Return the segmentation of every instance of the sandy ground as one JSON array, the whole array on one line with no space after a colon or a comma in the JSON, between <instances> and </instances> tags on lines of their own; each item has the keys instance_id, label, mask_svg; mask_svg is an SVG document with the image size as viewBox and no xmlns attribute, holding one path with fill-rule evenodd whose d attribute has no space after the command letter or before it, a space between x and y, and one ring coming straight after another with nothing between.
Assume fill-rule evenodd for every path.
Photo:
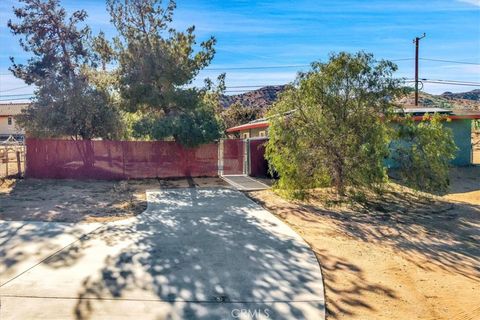
<instances>
[{"instance_id":1,"label":"sandy ground","mask_svg":"<svg viewBox=\"0 0 480 320\"><path fill-rule=\"evenodd\" d=\"M476 165L480 164L480 150L474 150L473 152L472 159L472 163L474 164L478 164Z\"/></svg>"},{"instance_id":2,"label":"sandy ground","mask_svg":"<svg viewBox=\"0 0 480 320\"><path fill-rule=\"evenodd\" d=\"M454 170L451 177L452 189L448 195L437 197L415 193L396 185L382 197L371 196L361 203L324 205L325 196L313 195L309 201L303 203L284 200L271 191L250 192L250 196L286 222L309 243L320 261L325 281L328 319L424 319L467 320L480 319L480 229L480 166Z\"/></svg>"},{"instance_id":3,"label":"sandy ground","mask_svg":"<svg viewBox=\"0 0 480 320\"><path fill-rule=\"evenodd\" d=\"M78 221L91 222L109 221L127 218L138 214L144 211L146 207L146 189L189 187L200 187L226 185L223 180L216 178L195 178L193 179L180 179L160 180L154 179L119 181L92 181L56 180L38 180L34 179L18 180L0 180L0 220L45 221L78 222Z\"/></svg>"}]
</instances>

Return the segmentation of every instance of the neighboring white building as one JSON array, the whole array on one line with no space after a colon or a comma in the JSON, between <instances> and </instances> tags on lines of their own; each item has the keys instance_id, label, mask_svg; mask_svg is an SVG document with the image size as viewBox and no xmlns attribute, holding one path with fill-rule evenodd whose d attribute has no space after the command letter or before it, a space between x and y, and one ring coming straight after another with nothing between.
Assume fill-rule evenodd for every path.
<instances>
[{"instance_id":1,"label":"neighboring white building","mask_svg":"<svg viewBox=\"0 0 480 320\"><path fill-rule=\"evenodd\" d=\"M29 103L0 103L0 140L4 140L10 136L13 136L18 139L18 138L23 139L25 132L20 128L16 124L15 116L21 113L21 111L27 107Z\"/></svg>"}]
</instances>

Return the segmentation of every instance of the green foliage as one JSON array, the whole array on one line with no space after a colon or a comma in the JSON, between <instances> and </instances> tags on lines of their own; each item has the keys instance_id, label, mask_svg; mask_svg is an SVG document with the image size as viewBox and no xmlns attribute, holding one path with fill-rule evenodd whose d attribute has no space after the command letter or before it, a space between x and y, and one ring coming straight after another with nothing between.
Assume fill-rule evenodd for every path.
<instances>
[{"instance_id":1,"label":"green foliage","mask_svg":"<svg viewBox=\"0 0 480 320\"><path fill-rule=\"evenodd\" d=\"M218 139L220 135L220 128L213 109L210 105L203 104L202 100L197 100L198 104L188 112L184 112L174 115L168 115L156 118L147 116L143 117L133 125L133 135L135 138L150 139L165 139L172 138L187 147L192 147Z\"/></svg>"},{"instance_id":2,"label":"green foliage","mask_svg":"<svg viewBox=\"0 0 480 320\"><path fill-rule=\"evenodd\" d=\"M91 139L96 137L113 138L120 134L121 127L120 116L117 110L112 104L112 100L109 93L91 82L88 76L84 71L95 67L97 62L94 56L89 53L89 27L79 27L86 18L86 13L82 11L76 11L68 18L66 12L56 0L41 1L33 0L21 0L26 6L19 8L15 8L14 13L20 22L16 23L9 21L8 26L14 34L24 37L20 40L21 47L27 52L33 53L26 65L18 64L11 58L13 64L10 69L14 75L29 84L35 84L37 88L33 104L18 117L19 124L26 129L28 133L35 136L58 137L70 136L74 138Z\"/></svg>"},{"instance_id":3,"label":"green foliage","mask_svg":"<svg viewBox=\"0 0 480 320\"><path fill-rule=\"evenodd\" d=\"M392 78L392 73L397 69L393 63L384 60L376 62L371 54L361 52L353 55L346 53L333 54L327 63L314 63L310 72L300 75L294 88L287 90L269 112L271 120L266 156L273 170L280 175L278 187L289 191L292 195L301 197L305 189L330 185L334 186L339 194L344 194L346 185L370 187L376 187L386 181L386 173L383 162L388 153L389 132L385 121L380 120L380 114L389 115L392 107L391 100L402 91L399 81Z\"/></svg>"},{"instance_id":4,"label":"green foliage","mask_svg":"<svg viewBox=\"0 0 480 320\"><path fill-rule=\"evenodd\" d=\"M480 130L480 120L473 120L472 125L473 130L477 131Z\"/></svg>"},{"instance_id":5,"label":"green foliage","mask_svg":"<svg viewBox=\"0 0 480 320\"><path fill-rule=\"evenodd\" d=\"M18 118L19 123L28 130L28 134L39 137L62 137L69 136L74 138L89 139L100 137L107 139L116 139L121 133L121 119L118 110L110 103L108 95L103 91L95 89L88 85L84 78L81 77L57 83L44 84L37 90L36 99L32 106L24 111Z\"/></svg>"},{"instance_id":6,"label":"green foliage","mask_svg":"<svg viewBox=\"0 0 480 320\"><path fill-rule=\"evenodd\" d=\"M64 8L60 7L58 0L39 1L35 0L20 0L26 6L14 8L14 15L21 21L17 24L9 20L8 25L13 34L22 36L20 44L24 51L33 53L25 65L16 63L13 57L9 58L14 63L10 69L15 76L23 80L28 84L34 84L41 87L45 79L49 80L53 78L62 81L65 76L69 76L77 70L79 66L89 63L89 53L85 44L90 32L89 27L78 28L79 24L83 22L87 16L84 10L76 11L68 17Z\"/></svg>"},{"instance_id":7,"label":"green foliage","mask_svg":"<svg viewBox=\"0 0 480 320\"><path fill-rule=\"evenodd\" d=\"M394 141L394 149L393 158L399 166L400 176L406 185L417 190L432 192L442 192L447 190L449 183L448 177L450 160L454 159L457 149L453 139L453 135L450 129L444 128L442 123L446 120L440 115L436 114L432 116L425 116L421 123L416 123L411 117L407 117L399 124L396 138Z\"/></svg>"},{"instance_id":8,"label":"green foliage","mask_svg":"<svg viewBox=\"0 0 480 320\"><path fill-rule=\"evenodd\" d=\"M115 56L115 52L110 43L105 37L104 31L101 31L98 36L94 37L91 44L93 52L96 56L96 58L100 60L102 65L102 70L105 71L106 69L106 65L110 63L114 60Z\"/></svg>"},{"instance_id":9,"label":"green foliage","mask_svg":"<svg viewBox=\"0 0 480 320\"><path fill-rule=\"evenodd\" d=\"M116 51L114 56L118 58L118 87L125 110L132 112L141 112L143 117L138 124L133 126L136 136L157 139L172 137L181 143L191 146L210 141L219 137L220 129L212 104L207 107L206 90L196 90L186 88L198 74L200 70L207 66L213 58L215 51L213 47L216 41L213 37L197 45L193 26L182 32L173 29L171 25L176 4L171 0L165 5L159 0L132 1L122 0L108 0L107 4L112 20L120 35L114 39Z\"/></svg>"}]
</instances>

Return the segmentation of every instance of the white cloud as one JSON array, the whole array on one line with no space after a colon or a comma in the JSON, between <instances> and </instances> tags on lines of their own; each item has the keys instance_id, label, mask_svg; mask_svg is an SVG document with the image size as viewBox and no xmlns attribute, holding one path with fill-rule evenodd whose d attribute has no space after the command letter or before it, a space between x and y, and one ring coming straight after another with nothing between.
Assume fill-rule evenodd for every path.
<instances>
[{"instance_id":1,"label":"white cloud","mask_svg":"<svg viewBox=\"0 0 480 320\"><path fill-rule=\"evenodd\" d=\"M469 4L476 6L479 6L480 8L480 0L459 0L457 1Z\"/></svg>"}]
</instances>

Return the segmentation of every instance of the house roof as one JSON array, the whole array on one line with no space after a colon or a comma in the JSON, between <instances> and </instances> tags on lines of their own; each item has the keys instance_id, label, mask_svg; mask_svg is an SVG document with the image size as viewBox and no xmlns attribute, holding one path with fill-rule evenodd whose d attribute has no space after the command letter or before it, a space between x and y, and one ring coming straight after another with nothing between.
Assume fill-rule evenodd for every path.
<instances>
[{"instance_id":1,"label":"house roof","mask_svg":"<svg viewBox=\"0 0 480 320\"><path fill-rule=\"evenodd\" d=\"M0 103L0 116L12 116L20 114L22 110L26 108L30 104L26 103Z\"/></svg>"},{"instance_id":2,"label":"house roof","mask_svg":"<svg viewBox=\"0 0 480 320\"><path fill-rule=\"evenodd\" d=\"M233 127L227 129L226 132L229 133L237 132L251 129L260 128L265 128L269 126L269 123L267 119L259 119L245 124Z\"/></svg>"},{"instance_id":3,"label":"house roof","mask_svg":"<svg viewBox=\"0 0 480 320\"><path fill-rule=\"evenodd\" d=\"M412 116L421 115L433 113L444 114L451 114L453 110L441 108L404 108L397 111L397 113L400 113L411 114Z\"/></svg>"},{"instance_id":4,"label":"house roof","mask_svg":"<svg viewBox=\"0 0 480 320\"><path fill-rule=\"evenodd\" d=\"M410 114L415 121L421 121L425 114L431 114L436 113L446 115L449 119L453 120L470 119L480 119L480 111L473 111L453 110L438 108L406 108L402 110L398 110L398 113L403 113ZM243 131L251 129L260 128L265 128L269 126L269 122L267 118L262 118L245 124L229 128L225 131L228 133L231 133Z\"/></svg>"},{"instance_id":5,"label":"house roof","mask_svg":"<svg viewBox=\"0 0 480 320\"><path fill-rule=\"evenodd\" d=\"M480 111L469 111L459 110L455 110L448 114L447 113L447 118L451 120L474 119L480 119ZM416 121L420 121L423 119L423 115L414 115L412 118Z\"/></svg>"}]
</instances>

